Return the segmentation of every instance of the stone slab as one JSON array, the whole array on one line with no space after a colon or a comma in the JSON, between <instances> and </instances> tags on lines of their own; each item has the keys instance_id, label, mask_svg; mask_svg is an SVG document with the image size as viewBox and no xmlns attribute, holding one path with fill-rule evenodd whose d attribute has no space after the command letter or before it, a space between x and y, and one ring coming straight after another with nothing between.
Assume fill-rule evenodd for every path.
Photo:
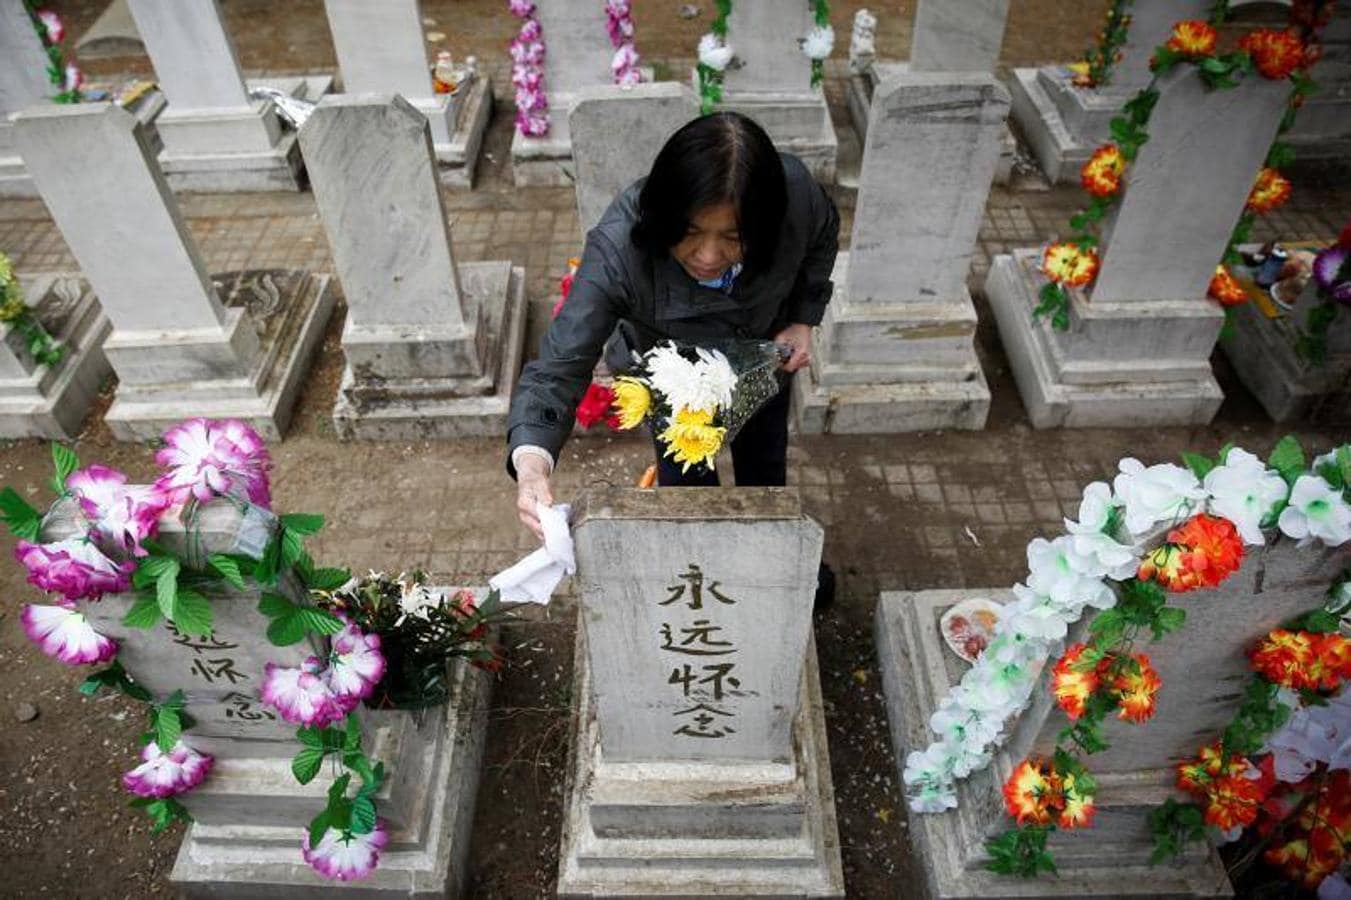
<instances>
[{"instance_id":1,"label":"stone slab","mask_svg":"<svg viewBox=\"0 0 1351 900\"><path fill-rule=\"evenodd\" d=\"M747 2L733 5L728 21L727 43L733 48L735 55L724 76L725 89L728 94L765 92L770 93L786 92L801 95L811 95L811 62L801 50L801 41L814 26L812 4L796 0L781 2Z\"/></svg>"},{"instance_id":2,"label":"stone slab","mask_svg":"<svg viewBox=\"0 0 1351 900\"><path fill-rule=\"evenodd\" d=\"M418 0L385 0L376 4L366 0L325 0L324 7L346 93L397 93L409 99L432 97L433 89Z\"/></svg>"},{"instance_id":3,"label":"stone slab","mask_svg":"<svg viewBox=\"0 0 1351 900\"><path fill-rule=\"evenodd\" d=\"M1023 139L1028 146L1042 171L1052 184L1071 183L1078 181L1080 168L1088 160L1094 148L1071 133L1065 124L1055 104L1039 82L1036 69L1016 68L1008 82L1012 102L1011 114Z\"/></svg>"},{"instance_id":4,"label":"stone slab","mask_svg":"<svg viewBox=\"0 0 1351 900\"><path fill-rule=\"evenodd\" d=\"M593 3L588 0L550 0L537 5L536 16L543 30L543 38L548 48L544 63L544 86L549 95L551 109L562 109L555 101L555 95L563 96L584 88L612 84L613 76L610 67L615 51L608 37L605 3Z\"/></svg>"},{"instance_id":5,"label":"stone slab","mask_svg":"<svg viewBox=\"0 0 1351 900\"><path fill-rule=\"evenodd\" d=\"M438 176L441 183L455 187L472 188L474 183L486 133L493 113L494 103L491 80L485 73L480 72L469 85L468 92L459 105L458 125L448 144L432 144L438 164Z\"/></svg>"},{"instance_id":6,"label":"stone slab","mask_svg":"<svg viewBox=\"0 0 1351 900\"><path fill-rule=\"evenodd\" d=\"M739 112L752 118L764 127L778 150L798 156L816 179L825 183L834 183L836 176L839 143L824 95L728 91L717 108Z\"/></svg>"},{"instance_id":7,"label":"stone slab","mask_svg":"<svg viewBox=\"0 0 1351 900\"><path fill-rule=\"evenodd\" d=\"M78 56L83 59L96 59L139 55L145 52L144 44L130 11L128 0L112 0L88 29L80 36L75 46Z\"/></svg>"},{"instance_id":8,"label":"stone slab","mask_svg":"<svg viewBox=\"0 0 1351 900\"><path fill-rule=\"evenodd\" d=\"M0 4L0 103L0 120L49 96L54 90L47 77L48 58L41 39L33 25L23 0L3 0Z\"/></svg>"},{"instance_id":9,"label":"stone slab","mask_svg":"<svg viewBox=\"0 0 1351 900\"><path fill-rule=\"evenodd\" d=\"M915 13L909 64L915 71L992 72L997 64L1002 43L1010 0L920 0Z\"/></svg>"}]
</instances>

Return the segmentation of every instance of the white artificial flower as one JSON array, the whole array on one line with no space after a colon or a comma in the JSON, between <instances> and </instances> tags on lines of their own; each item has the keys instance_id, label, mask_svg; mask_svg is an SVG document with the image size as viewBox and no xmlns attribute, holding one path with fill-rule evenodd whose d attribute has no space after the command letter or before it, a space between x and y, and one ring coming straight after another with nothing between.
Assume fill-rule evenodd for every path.
<instances>
[{"instance_id":1,"label":"white artificial flower","mask_svg":"<svg viewBox=\"0 0 1351 900\"><path fill-rule=\"evenodd\" d=\"M1054 603L1068 607L1077 608L1087 604L1105 608L1115 602L1108 597L1112 592L1101 579L1108 571L1097 554L1083 555L1076 550L1074 541L1081 536L1066 536L1058 537L1054 542L1035 537L1028 545L1027 556L1029 570L1028 587L1051 598Z\"/></svg>"},{"instance_id":2,"label":"white artificial flower","mask_svg":"<svg viewBox=\"0 0 1351 900\"><path fill-rule=\"evenodd\" d=\"M830 25L814 27L802 41L802 50L809 59L816 60L823 60L830 56L833 49L834 39L834 31Z\"/></svg>"},{"instance_id":3,"label":"white artificial flower","mask_svg":"<svg viewBox=\"0 0 1351 900\"><path fill-rule=\"evenodd\" d=\"M1291 492L1288 505L1281 513L1278 522L1280 530L1285 534L1300 541L1300 546L1304 546L1314 538L1320 539L1325 545L1335 547L1351 539L1351 508L1341 494L1319 476L1306 474L1299 477Z\"/></svg>"},{"instance_id":4,"label":"white artificial flower","mask_svg":"<svg viewBox=\"0 0 1351 900\"><path fill-rule=\"evenodd\" d=\"M1193 472L1171 463L1158 464L1147 468L1138 460L1127 456L1119 462L1119 472L1113 483L1115 494L1125 507L1125 524L1132 537L1140 536L1158 523L1182 519L1205 498L1205 492Z\"/></svg>"},{"instance_id":5,"label":"white artificial flower","mask_svg":"<svg viewBox=\"0 0 1351 900\"><path fill-rule=\"evenodd\" d=\"M941 740L950 744L962 743L979 750L994 740L998 733L1000 723L978 711L958 705L950 695L930 718L929 725L932 731L939 736Z\"/></svg>"},{"instance_id":6,"label":"white artificial flower","mask_svg":"<svg viewBox=\"0 0 1351 900\"><path fill-rule=\"evenodd\" d=\"M1267 738L1264 750L1272 753L1275 777L1284 782L1296 783L1312 772L1318 763L1326 763L1331 770L1351 768L1351 691L1344 691L1325 705L1297 707L1283 726Z\"/></svg>"},{"instance_id":7,"label":"white artificial flower","mask_svg":"<svg viewBox=\"0 0 1351 900\"><path fill-rule=\"evenodd\" d=\"M1042 642L1061 640L1066 636L1070 620L1078 618L1077 611L1080 607L1057 604L1047 595L1020 584L1013 586L1018 599L1013 603L1005 606L997 626L1000 635L1016 635Z\"/></svg>"},{"instance_id":8,"label":"white artificial flower","mask_svg":"<svg viewBox=\"0 0 1351 900\"><path fill-rule=\"evenodd\" d=\"M1204 487L1209 496L1209 512L1232 521L1246 544L1259 545L1265 543L1260 524L1277 504L1287 498L1288 486L1280 474L1270 469L1256 456L1239 448L1232 448L1228 453L1224 464L1213 469L1205 476Z\"/></svg>"},{"instance_id":9,"label":"white artificial flower","mask_svg":"<svg viewBox=\"0 0 1351 900\"><path fill-rule=\"evenodd\" d=\"M1064 522L1066 529L1072 534L1087 534L1102 533L1110 520L1112 512L1120 504L1113 499L1111 488L1106 482L1091 482L1084 489L1079 510L1079 522L1074 522L1066 518Z\"/></svg>"},{"instance_id":10,"label":"white artificial flower","mask_svg":"<svg viewBox=\"0 0 1351 900\"><path fill-rule=\"evenodd\" d=\"M1067 535L1074 553L1073 559L1079 560L1081 565L1092 562L1086 575L1098 573L1119 581L1132 577L1138 569L1140 556L1133 547L1121 544L1101 531L1095 533ZM1100 591L1093 594L1094 599L1103 597Z\"/></svg>"},{"instance_id":11,"label":"white artificial flower","mask_svg":"<svg viewBox=\"0 0 1351 900\"><path fill-rule=\"evenodd\" d=\"M733 48L725 44L715 35L707 32L700 40L698 46L698 55L699 63L721 73L728 66L734 55Z\"/></svg>"},{"instance_id":12,"label":"white artificial flower","mask_svg":"<svg viewBox=\"0 0 1351 900\"><path fill-rule=\"evenodd\" d=\"M1311 468L1315 472L1325 464L1336 464L1337 460L1337 455L1340 448L1334 448L1333 450L1314 458ZM1351 444L1342 446L1351 448Z\"/></svg>"}]
</instances>

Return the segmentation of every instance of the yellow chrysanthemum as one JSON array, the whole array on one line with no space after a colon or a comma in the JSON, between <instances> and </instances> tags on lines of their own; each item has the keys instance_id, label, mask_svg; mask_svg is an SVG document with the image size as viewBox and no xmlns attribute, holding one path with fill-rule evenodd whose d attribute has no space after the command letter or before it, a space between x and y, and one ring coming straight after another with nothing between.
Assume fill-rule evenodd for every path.
<instances>
[{"instance_id":1,"label":"yellow chrysanthemum","mask_svg":"<svg viewBox=\"0 0 1351 900\"><path fill-rule=\"evenodd\" d=\"M1108 197L1116 193L1120 188L1122 175L1125 169L1125 161L1118 147L1114 144L1108 143L1099 147L1081 169L1081 183L1087 193L1096 197Z\"/></svg>"},{"instance_id":2,"label":"yellow chrysanthemum","mask_svg":"<svg viewBox=\"0 0 1351 900\"><path fill-rule=\"evenodd\" d=\"M1078 245L1070 242L1057 242L1048 246L1043 257L1042 270L1051 281L1064 284L1070 287L1078 287L1088 284L1096 274L1098 266L1097 253L1091 248L1082 248Z\"/></svg>"},{"instance_id":3,"label":"yellow chrysanthemum","mask_svg":"<svg viewBox=\"0 0 1351 900\"><path fill-rule=\"evenodd\" d=\"M1292 190L1291 182L1277 170L1265 166L1259 172L1247 201L1247 208L1256 214L1265 214L1284 204L1290 197Z\"/></svg>"},{"instance_id":4,"label":"yellow chrysanthemum","mask_svg":"<svg viewBox=\"0 0 1351 900\"><path fill-rule=\"evenodd\" d=\"M1171 35L1165 45L1170 49L1191 57L1214 55L1218 36L1216 29L1204 20L1184 20L1175 23Z\"/></svg>"},{"instance_id":5,"label":"yellow chrysanthemum","mask_svg":"<svg viewBox=\"0 0 1351 900\"><path fill-rule=\"evenodd\" d=\"M664 455L673 457L675 462L682 465L682 472L688 470L690 466L702 463L713 469L717 454L722 446L727 428L712 426L713 412L706 410L694 410L683 408L676 413L673 420L657 438L667 447Z\"/></svg>"},{"instance_id":6,"label":"yellow chrysanthemum","mask_svg":"<svg viewBox=\"0 0 1351 900\"><path fill-rule=\"evenodd\" d=\"M651 405L651 395L647 387L639 380L624 375L616 379L613 386L614 395L613 406L619 414L619 428L623 430L631 429L640 424L650 411Z\"/></svg>"}]
</instances>

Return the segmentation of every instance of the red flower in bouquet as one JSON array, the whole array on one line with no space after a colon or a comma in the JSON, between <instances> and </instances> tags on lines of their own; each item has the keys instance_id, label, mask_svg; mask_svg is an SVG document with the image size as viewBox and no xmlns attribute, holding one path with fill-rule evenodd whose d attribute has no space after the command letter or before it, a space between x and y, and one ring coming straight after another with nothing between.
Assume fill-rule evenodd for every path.
<instances>
[{"instance_id":1,"label":"red flower in bouquet","mask_svg":"<svg viewBox=\"0 0 1351 900\"><path fill-rule=\"evenodd\" d=\"M1134 667L1122 666L1113 681L1112 687L1118 696L1118 718L1138 724L1147 721L1156 711L1156 695L1163 683L1146 653L1137 653L1131 656L1139 670L1133 671Z\"/></svg>"},{"instance_id":2,"label":"red flower in bouquet","mask_svg":"<svg viewBox=\"0 0 1351 900\"><path fill-rule=\"evenodd\" d=\"M1179 593L1188 591L1202 586L1201 572L1205 565L1204 555L1194 551L1185 546L1171 543L1165 543L1144 556L1137 570L1137 577L1143 581L1155 581L1171 592Z\"/></svg>"},{"instance_id":3,"label":"red flower in bouquet","mask_svg":"<svg viewBox=\"0 0 1351 900\"><path fill-rule=\"evenodd\" d=\"M1324 668L1336 677L1343 679L1351 679L1351 641L1337 632L1319 635L1315 642L1315 653Z\"/></svg>"},{"instance_id":4,"label":"red flower in bouquet","mask_svg":"<svg viewBox=\"0 0 1351 900\"><path fill-rule=\"evenodd\" d=\"M1076 670L1086 646L1082 643L1077 643L1068 648L1052 670L1052 690L1057 703L1072 721L1081 717L1085 711L1087 700L1100 687L1100 680L1096 671L1091 668L1087 671Z\"/></svg>"},{"instance_id":5,"label":"red flower in bouquet","mask_svg":"<svg viewBox=\"0 0 1351 900\"><path fill-rule=\"evenodd\" d=\"M1247 294L1226 266L1218 265L1208 287L1207 295L1224 306L1231 306L1243 303L1249 299Z\"/></svg>"},{"instance_id":6,"label":"red flower in bouquet","mask_svg":"<svg viewBox=\"0 0 1351 900\"><path fill-rule=\"evenodd\" d=\"M1056 242L1047 247L1042 259L1042 271L1052 281L1071 287L1078 287L1090 283L1096 274L1098 267L1098 258L1094 248L1082 248L1078 245L1070 242Z\"/></svg>"},{"instance_id":7,"label":"red flower in bouquet","mask_svg":"<svg viewBox=\"0 0 1351 900\"><path fill-rule=\"evenodd\" d=\"M1183 20L1175 23L1171 35L1166 43L1167 48L1181 54L1191 57L1209 56L1215 52L1218 35L1216 29L1204 20Z\"/></svg>"},{"instance_id":8,"label":"red flower in bouquet","mask_svg":"<svg viewBox=\"0 0 1351 900\"><path fill-rule=\"evenodd\" d=\"M1250 55L1258 72L1264 77L1275 80L1288 78L1294 71L1304 66L1305 62L1304 46L1297 34L1290 31L1259 29L1244 35L1237 47Z\"/></svg>"},{"instance_id":9,"label":"red flower in bouquet","mask_svg":"<svg viewBox=\"0 0 1351 900\"><path fill-rule=\"evenodd\" d=\"M1265 798L1265 791L1260 781L1249 778L1245 775L1226 775L1217 779L1210 785L1205 797L1206 803L1203 813L1205 824L1227 831L1237 826L1246 827L1255 821Z\"/></svg>"},{"instance_id":10,"label":"red flower in bouquet","mask_svg":"<svg viewBox=\"0 0 1351 900\"><path fill-rule=\"evenodd\" d=\"M1293 689L1316 689L1318 681L1310 675L1318 660L1315 645L1315 635L1305 632L1294 632L1283 629L1276 629L1263 638L1249 654L1252 667L1270 682Z\"/></svg>"},{"instance_id":11,"label":"red flower in bouquet","mask_svg":"<svg viewBox=\"0 0 1351 900\"><path fill-rule=\"evenodd\" d=\"M1225 518L1199 514L1168 534L1167 541L1185 546L1203 557L1205 566L1198 574L1205 586L1216 586L1239 568L1244 554L1244 547L1242 539L1233 523Z\"/></svg>"},{"instance_id":12,"label":"red flower in bouquet","mask_svg":"<svg viewBox=\"0 0 1351 900\"><path fill-rule=\"evenodd\" d=\"M1318 791L1317 796L1305 804L1299 816L1282 832L1283 842L1268 849L1264 855L1266 862L1281 868L1290 880L1298 882L1308 889L1315 889L1323 879L1341 866L1351 843L1351 772L1341 769L1326 773L1325 777L1308 779L1293 788L1297 791Z\"/></svg>"},{"instance_id":13,"label":"red flower in bouquet","mask_svg":"<svg viewBox=\"0 0 1351 900\"><path fill-rule=\"evenodd\" d=\"M610 411L614 401L614 392L610 387L593 382L588 388L576 411L577 422L585 429L603 421L612 429L617 429L619 424L618 416Z\"/></svg>"},{"instance_id":14,"label":"red flower in bouquet","mask_svg":"<svg viewBox=\"0 0 1351 900\"><path fill-rule=\"evenodd\" d=\"M1246 758L1241 756L1231 756L1227 762L1224 759L1223 749L1218 741L1200 749L1196 759L1185 761L1177 766L1177 787L1195 794L1205 795L1213 783L1220 777L1241 776L1248 770L1250 764Z\"/></svg>"},{"instance_id":15,"label":"red flower in bouquet","mask_svg":"<svg viewBox=\"0 0 1351 900\"><path fill-rule=\"evenodd\" d=\"M1265 214L1283 205L1290 197L1292 190L1291 182L1278 171L1269 167L1264 167L1259 172L1246 203L1248 209L1257 214Z\"/></svg>"},{"instance_id":16,"label":"red flower in bouquet","mask_svg":"<svg viewBox=\"0 0 1351 900\"><path fill-rule=\"evenodd\" d=\"M472 591L465 589L460 589L450 599L449 605L452 611L463 619L470 619L479 612L475 596ZM481 622L464 637L473 640L478 640L486 635L488 626L486 622Z\"/></svg>"},{"instance_id":17,"label":"red flower in bouquet","mask_svg":"<svg viewBox=\"0 0 1351 900\"><path fill-rule=\"evenodd\" d=\"M1108 197L1114 195L1120 188L1122 175L1125 169L1125 161L1116 145L1109 143L1098 147L1091 157L1081 168L1081 183L1085 191L1095 197Z\"/></svg>"},{"instance_id":18,"label":"red flower in bouquet","mask_svg":"<svg viewBox=\"0 0 1351 900\"><path fill-rule=\"evenodd\" d=\"M1052 808L1059 795L1058 781L1044 764L1027 758L1010 775L1002 788L1008 814L1014 817L1019 825L1045 825L1050 823L1054 812Z\"/></svg>"}]
</instances>

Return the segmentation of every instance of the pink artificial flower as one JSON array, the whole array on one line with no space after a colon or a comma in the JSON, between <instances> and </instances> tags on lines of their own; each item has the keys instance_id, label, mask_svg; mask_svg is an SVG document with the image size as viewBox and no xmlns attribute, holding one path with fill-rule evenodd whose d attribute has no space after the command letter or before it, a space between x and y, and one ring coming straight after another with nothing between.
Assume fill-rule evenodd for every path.
<instances>
[{"instance_id":1,"label":"pink artificial flower","mask_svg":"<svg viewBox=\"0 0 1351 900\"><path fill-rule=\"evenodd\" d=\"M322 727L343 718L348 711L335 698L326 680L322 676L322 666L318 658L310 656L298 668L282 667L272 663L267 663L259 695L262 701L272 707L286 721L301 725Z\"/></svg>"},{"instance_id":2,"label":"pink artificial flower","mask_svg":"<svg viewBox=\"0 0 1351 900\"><path fill-rule=\"evenodd\" d=\"M389 839L383 819L377 819L375 827L370 833L361 835L330 828L325 832L317 847L311 847L307 830L303 845L303 857L312 868L325 877L341 881L357 880L367 877L377 866L380 852L387 844Z\"/></svg>"},{"instance_id":3,"label":"pink artificial flower","mask_svg":"<svg viewBox=\"0 0 1351 900\"><path fill-rule=\"evenodd\" d=\"M164 798L180 794L196 787L202 783L210 772L214 759L211 755L200 753L180 740L165 754L153 739L141 751L142 764L123 775L123 784L128 791L143 797Z\"/></svg>"},{"instance_id":4,"label":"pink artificial flower","mask_svg":"<svg viewBox=\"0 0 1351 900\"><path fill-rule=\"evenodd\" d=\"M537 42L541 41L543 33L541 25L538 20L532 18L523 22L518 32L517 38L520 42L527 43Z\"/></svg>"},{"instance_id":5,"label":"pink artificial flower","mask_svg":"<svg viewBox=\"0 0 1351 900\"><path fill-rule=\"evenodd\" d=\"M68 601L81 599L98 600L103 594L123 592L130 588L130 576L136 567L134 560L118 563L105 556L95 545L85 538L79 537L46 544L36 544L26 541L18 541L13 555L28 570L28 582L44 591L61 593Z\"/></svg>"},{"instance_id":6,"label":"pink artificial flower","mask_svg":"<svg viewBox=\"0 0 1351 900\"><path fill-rule=\"evenodd\" d=\"M625 86L631 86L641 81L641 72L639 68L640 57L632 43L626 43L617 50L613 57L611 65L614 83Z\"/></svg>"},{"instance_id":7,"label":"pink artificial flower","mask_svg":"<svg viewBox=\"0 0 1351 900\"><path fill-rule=\"evenodd\" d=\"M545 56L545 45L540 41L522 41L518 39L512 41L509 47L509 53L514 63L520 65L538 66L543 64Z\"/></svg>"},{"instance_id":8,"label":"pink artificial flower","mask_svg":"<svg viewBox=\"0 0 1351 900\"><path fill-rule=\"evenodd\" d=\"M516 121L516 126L522 135L529 137L544 137L550 132L550 121L547 114L531 114L518 110Z\"/></svg>"},{"instance_id":9,"label":"pink artificial flower","mask_svg":"<svg viewBox=\"0 0 1351 900\"><path fill-rule=\"evenodd\" d=\"M84 84L85 80L84 74L80 68L71 62L65 66L64 77L63 90L68 92L76 90Z\"/></svg>"},{"instance_id":10,"label":"pink artificial flower","mask_svg":"<svg viewBox=\"0 0 1351 900\"><path fill-rule=\"evenodd\" d=\"M167 430L164 436L166 446L156 454L156 462L170 470L156 481L155 488L169 497L172 502L181 502L192 496L203 502L224 495L247 496L250 502L267 508L271 504L267 472L272 462L263 441L251 427L237 420L213 421L196 417Z\"/></svg>"},{"instance_id":11,"label":"pink artificial flower","mask_svg":"<svg viewBox=\"0 0 1351 900\"><path fill-rule=\"evenodd\" d=\"M37 17L41 23L45 32L46 39L49 44L60 44L65 38L64 25L57 13L44 9L36 12Z\"/></svg>"},{"instance_id":12,"label":"pink artificial flower","mask_svg":"<svg viewBox=\"0 0 1351 900\"><path fill-rule=\"evenodd\" d=\"M383 677L386 669L386 662L380 651L380 636L373 634L366 635L354 624L349 623L343 631L333 637L331 663L323 675L331 694L343 705L354 709L357 702L371 695L377 682Z\"/></svg>"},{"instance_id":13,"label":"pink artificial flower","mask_svg":"<svg viewBox=\"0 0 1351 900\"><path fill-rule=\"evenodd\" d=\"M633 21L626 11L620 15L610 9L607 21L607 30L612 46L618 47L633 40L635 29Z\"/></svg>"},{"instance_id":14,"label":"pink artificial flower","mask_svg":"<svg viewBox=\"0 0 1351 900\"><path fill-rule=\"evenodd\" d=\"M152 488L144 486L125 486L127 478L124 473L96 464L72 473L66 480L66 487L75 494L83 512L97 534L113 542L124 552L139 556L147 555L140 542L156 533L161 515L170 504L169 497Z\"/></svg>"},{"instance_id":15,"label":"pink artificial flower","mask_svg":"<svg viewBox=\"0 0 1351 900\"><path fill-rule=\"evenodd\" d=\"M518 89L538 91L542 90L543 74L538 68L524 65L513 67L512 76L512 85Z\"/></svg>"},{"instance_id":16,"label":"pink artificial flower","mask_svg":"<svg viewBox=\"0 0 1351 900\"><path fill-rule=\"evenodd\" d=\"M526 89L518 89L515 93L515 103L518 110L528 113L546 112L548 108L547 96L541 91L533 91Z\"/></svg>"},{"instance_id":17,"label":"pink artificial flower","mask_svg":"<svg viewBox=\"0 0 1351 900\"><path fill-rule=\"evenodd\" d=\"M69 665L82 665L106 662L114 658L118 652L116 642L96 632L83 614L68 605L38 605L26 604L21 611L21 623L27 637L47 655Z\"/></svg>"},{"instance_id":18,"label":"pink artificial flower","mask_svg":"<svg viewBox=\"0 0 1351 900\"><path fill-rule=\"evenodd\" d=\"M508 7L511 14L515 16L523 18L534 14L536 9L535 3L531 0L508 0Z\"/></svg>"}]
</instances>

